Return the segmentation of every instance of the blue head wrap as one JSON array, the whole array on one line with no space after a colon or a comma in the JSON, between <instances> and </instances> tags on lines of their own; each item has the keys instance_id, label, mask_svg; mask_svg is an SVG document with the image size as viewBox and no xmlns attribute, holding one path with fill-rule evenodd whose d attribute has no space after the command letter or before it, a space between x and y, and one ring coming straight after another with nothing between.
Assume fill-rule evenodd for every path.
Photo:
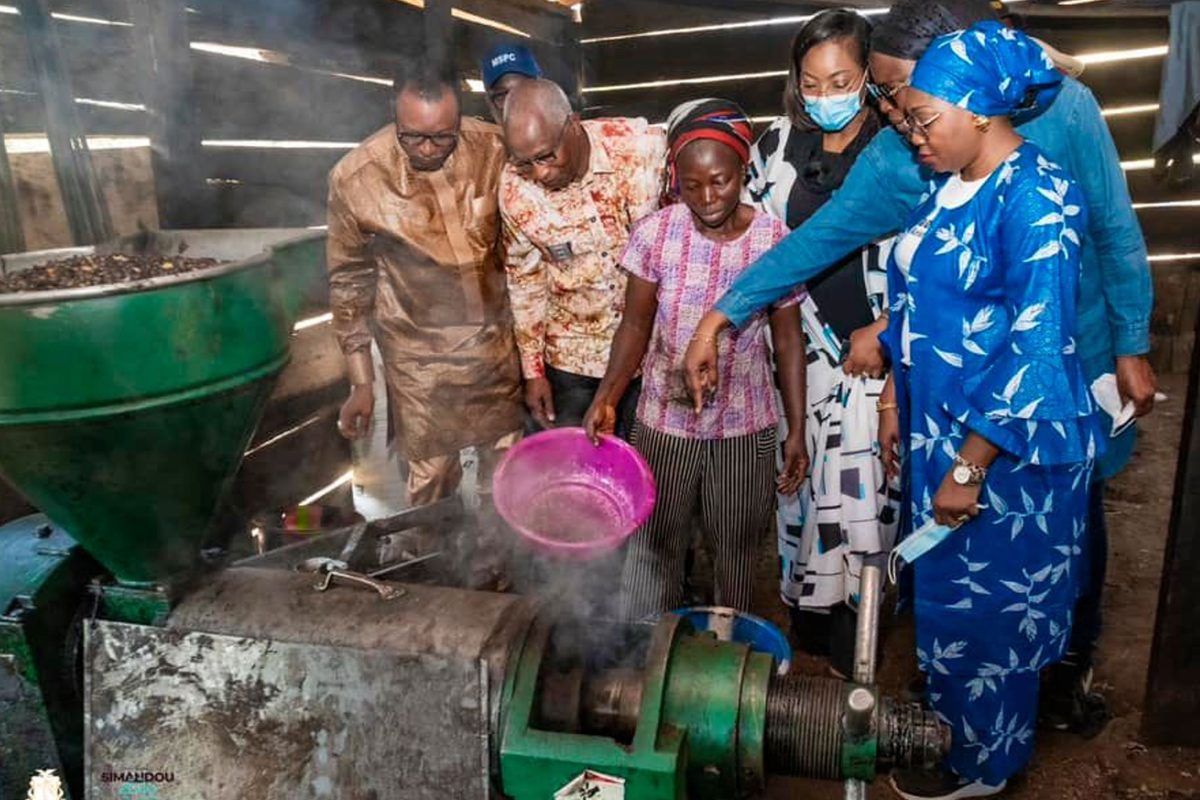
<instances>
[{"instance_id":1,"label":"blue head wrap","mask_svg":"<svg viewBox=\"0 0 1200 800\"><path fill-rule=\"evenodd\" d=\"M1041 46L1023 33L993 21L979 22L967 30L937 37L917 63L910 84L914 88L982 116L1003 116L1028 107L1049 105L1060 90L1063 78Z\"/></svg>"}]
</instances>

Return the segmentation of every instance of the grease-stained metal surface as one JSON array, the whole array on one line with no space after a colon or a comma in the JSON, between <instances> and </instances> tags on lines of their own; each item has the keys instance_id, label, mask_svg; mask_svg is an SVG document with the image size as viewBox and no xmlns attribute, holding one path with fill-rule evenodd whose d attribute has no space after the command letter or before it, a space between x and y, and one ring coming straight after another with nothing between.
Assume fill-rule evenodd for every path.
<instances>
[{"instance_id":1,"label":"grease-stained metal surface","mask_svg":"<svg viewBox=\"0 0 1200 800\"><path fill-rule=\"evenodd\" d=\"M66 532L38 513L0 526L0 798L25 798L31 777L37 770L53 768L64 782L68 797L77 800L82 789L77 780L82 760L82 716L74 669L77 620L87 606L85 586L99 568Z\"/></svg>"},{"instance_id":2,"label":"grease-stained metal surface","mask_svg":"<svg viewBox=\"0 0 1200 800\"><path fill-rule=\"evenodd\" d=\"M23 798L30 778L38 769L54 768L62 774L57 747L44 701L37 683L23 675L16 656L0 652L0 755L0 798ZM10 640L3 643L9 645L17 642ZM4 631L0 631L2 641Z\"/></svg>"},{"instance_id":3,"label":"grease-stained metal surface","mask_svg":"<svg viewBox=\"0 0 1200 800\"><path fill-rule=\"evenodd\" d=\"M283 641L337 645L402 654L430 654L475 660L489 658L493 644L508 647L507 638L497 633L514 618L531 618L535 604L529 599L516 596L401 583L407 593L402 597L384 601L375 593L358 587L335 585L326 592L313 591L311 574L273 569L235 567L218 572L179 602L166 623L168 627L183 631L200 631Z\"/></svg>"},{"instance_id":4,"label":"grease-stained metal surface","mask_svg":"<svg viewBox=\"0 0 1200 800\"><path fill-rule=\"evenodd\" d=\"M488 797L488 675L484 664L478 659L396 653L96 622L88 630L86 650L87 797L96 799L120 797L122 783L104 779L113 771L169 773L172 780L157 785L156 797L216 800L252 798L335 798L347 800L464 800Z\"/></svg>"},{"instance_id":5,"label":"grease-stained metal surface","mask_svg":"<svg viewBox=\"0 0 1200 800\"><path fill-rule=\"evenodd\" d=\"M117 798L118 786L102 780L104 770L173 771L175 780L158 791L160 799L325 798L420 800L487 798L489 730L496 729L497 695L511 651L523 637L537 604L521 597L406 584L404 596L386 601L362 588L335 586L323 593L312 591L312 575L283 570L234 567L215 574L176 605L164 629L97 622L89 630L85 663L89 798Z\"/></svg>"}]
</instances>

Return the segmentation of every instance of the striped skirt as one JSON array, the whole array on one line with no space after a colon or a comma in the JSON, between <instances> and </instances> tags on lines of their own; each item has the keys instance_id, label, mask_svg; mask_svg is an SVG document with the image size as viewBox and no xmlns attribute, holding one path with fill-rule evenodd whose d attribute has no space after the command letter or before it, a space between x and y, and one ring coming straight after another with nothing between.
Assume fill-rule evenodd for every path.
<instances>
[{"instance_id":1,"label":"striped skirt","mask_svg":"<svg viewBox=\"0 0 1200 800\"><path fill-rule=\"evenodd\" d=\"M721 439L692 439L665 434L638 422L631 440L652 469L657 485L657 502L651 518L631 539L622 578L621 613L624 618L635 620L678 608L683 601L686 553L693 540L693 522L698 518L714 564L715 604L750 610L759 545L774 513L776 428L772 427L750 435Z\"/></svg>"}]
</instances>

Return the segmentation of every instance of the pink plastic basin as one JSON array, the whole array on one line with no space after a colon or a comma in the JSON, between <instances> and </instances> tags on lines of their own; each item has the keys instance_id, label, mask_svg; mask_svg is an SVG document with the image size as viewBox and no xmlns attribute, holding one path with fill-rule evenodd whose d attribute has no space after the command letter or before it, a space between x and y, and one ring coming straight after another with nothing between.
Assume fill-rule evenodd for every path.
<instances>
[{"instance_id":1,"label":"pink plastic basin","mask_svg":"<svg viewBox=\"0 0 1200 800\"><path fill-rule=\"evenodd\" d=\"M582 428L560 428L528 436L508 451L493 476L495 507L506 522L540 552L557 557L586 558L615 549L649 518L655 504L656 490L652 473L640 454L629 444L613 436L603 436L598 446L591 442Z\"/></svg>"}]
</instances>

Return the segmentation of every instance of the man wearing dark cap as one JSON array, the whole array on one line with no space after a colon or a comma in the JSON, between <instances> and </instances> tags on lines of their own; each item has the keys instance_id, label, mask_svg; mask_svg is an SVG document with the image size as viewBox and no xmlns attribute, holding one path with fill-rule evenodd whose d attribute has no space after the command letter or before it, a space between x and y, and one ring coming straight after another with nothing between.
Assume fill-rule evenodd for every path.
<instances>
[{"instance_id":1,"label":"man wearing dark cap","mask_svg":"<svg viewBox=\"0 0 1200 800\"><path fill-rule=\"evenodd\" d=\"M482 76L489 108L496 123L502 125L504 104L509 92L518 84L526 80L541 78L543 73L533 53L522 44L502 44L492 49L482 60Z\"/></svg>"}]
</instances>

